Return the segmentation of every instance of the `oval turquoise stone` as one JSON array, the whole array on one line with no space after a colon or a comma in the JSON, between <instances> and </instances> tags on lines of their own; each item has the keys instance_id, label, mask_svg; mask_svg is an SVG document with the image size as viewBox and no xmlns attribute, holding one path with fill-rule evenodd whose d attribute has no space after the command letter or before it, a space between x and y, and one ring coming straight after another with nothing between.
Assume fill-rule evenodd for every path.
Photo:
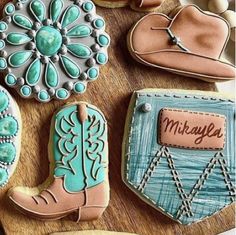
<instances>
[{"instance_id":1,"label":"oval turquoise stone","mask_svg":"<svg viewBox=\"0 0 236 235\"><path fill-rule=\"evenodd\" d=\"M5 10L6 14L13 14L15 11L15 7L11 2L6 8Z\"/></svg>"},{"instance_id":2,"label":"oval turquoise stone","mask_svg":"<svg viewBox=\"0 0 236 235\"><path fill-rule=\"evenodd\" d=\"M24 85L20 90L21 94L26 97L29 97L31 95L32 91L31 87L27 85Z\"/></svg>"},{"instance_id":3,"label":"oval turquoise stone","mask_svg":"<svg viewBox=\"0 0 236 235\"><path fill-rule=\"evenodd\" d=\"M2 40L0 40L0 50L2 50L5 46L5 42Z\"/></svg>"},{"instance_id":4,"label":"oval turquoise stone","mask_svg":"<svg viewBox=\"0 0 236 235\"><path fill-rule=\"evenodd\" d=\"M0 162L7 163L5 164L10 164L14 161L16 154L16 150L15 146L11 143L0 143Z\"/></svg>"},{"instance_id":5,"label":"oval turquoise stone","mask_svg":"<svg viewBox=\"0 0 236 235\"><path fill-rule=\"evenodd\" d=\"M0 70L4 70L7 66L7 63L5 58L0 58Z\"/></svg>"},{"instance_id":6,"label":"oval turquoise stone","mask_svg":"<svg viewBox=\"0 0 236 235\"><path fill-rule=\"evenodd\" d=\"M103 53L98 53L96 59L99 64L106 64L107 62L107 56Z\"/></svg>"},{"instance_id":7,"label":"oval turquoise stone","mask_svg":"<svg viewBox=\"0 0 236 235\"><path fill-rule=\"evenodd\" d=\"M1 91L0 92L0 112L2 112L6 110L8 108L9 104L9 98L5 92ZM1 152L0 154L1 156Z\"/></svg>"},{"instance_id":8,"label":"oval turquoise stone","mask_svg":"<svg viewBox=\"0 0 236 235\"><path fill-rule=\"evenodd\" d=\"M9 74L5 77L5 81L7 85L12 86L16 85L17 79L16 81L16 77L12 74Z\"/></svg>"},{"instance_id":9,"label":"oval turquoise stone","mask_svg":"<svg viewBox=\"0 0 236 235\"><path fill-rule=\"evenodd\" d=\"M74 91L77 93L81 93L85 92L86 88L84 84L80 82L77 82L74 86Z\"/></svg>"},{"instance_id":10,"label":"oval turquoise stone","mask_svg":"<svg viewBox=\"0 0 236 235\"><path fill-rule=\"evenodd\" d=\"M62 88L60 89L58 89L56 93L56 97L59 99L66 99L69 95L68 91L66 89Z\"/></svg>"},{"instance_id":11,"label":"oval turquoise stone","mask_svg":"<svg viewBox=\"0 0 236 235\"><path fill-rule=\"evenodd\" d=\"M7 24L3 21L0 21L0 32L6 31L8 28Z\"/></svg>"},{"instance_id":12,"label":"oval turquoise stone","mask_svg":"<svg viewBox=\"0 0 236 235\"><path fill-rule=\"evenodd\" d=\"M98 39L99 44L102 46L107 46L109 43L109 38L108 37L104 35L100 35Z\"/></svg>"},{"instance_id":13,"label":"oval turquoise stone","mask_svg":"<svg viewBox=\"0 0 236 235\"><path fill-rule=\"evenodd\" d=\"M3 186L7 183L8 179L8 174L7 169L5 169L0 166L0 186Z\"/></svg>"},{"instance_id":14,"label":"oval turquoise stone","mask_svg":"<svg viewBox=\"0 0 236 235\"><path fill-rule=\"evenodd\" d=\"M88 71L88 76L90 80L93 80L97 79L97 78L99 74L99 72L97 68L90 68Z\"/></svg>"},{"instance_id":15,"label":"oval turquoise stone","mask_svg":"<svg viewBox=\"0 0 236 235\"><path fill-rule=\"evenodd\" d=\"M40 53L47 56L51 56L57 53L61 47L62 43L62 37L59 31L52 27L48 26L43 26L38 32L35 39L36 41L36 46Z\"/></svg>"},{"instance_id":16,"label":"oval turquoise stone","mask_svg":"<svg viewBox=\"0 0 236 235\"><path fill-rule=\"evenodd\" d=\"M45 90L43 90L39 92L38 96L39 100L43 101L47 101L51 98L50 97L47 91Z\"/></svg>"},{"instance_id":17,"label":"oval turquoise stone","mask_svg":"<svg viewBox=\"0 0 236 235\"><path fill-rule=\"evenodd\" d=\"M3 137L8 137L13 136L17 133L18 129L18 124L16 120L11 116L6 116L8 117L1 118L0 121L0 136Z\"/></svg>"}]
</instances>

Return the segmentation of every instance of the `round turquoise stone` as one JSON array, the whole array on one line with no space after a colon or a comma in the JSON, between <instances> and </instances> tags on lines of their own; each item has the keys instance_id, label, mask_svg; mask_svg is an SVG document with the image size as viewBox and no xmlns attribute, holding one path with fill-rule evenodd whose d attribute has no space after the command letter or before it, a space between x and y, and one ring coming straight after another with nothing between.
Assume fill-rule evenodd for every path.
<instances>
[{"instance_id":1,"label":"round turquoise stone","mask_svg":"<svg viewBox=\"0 0 236 235\"><path fill-rule=\"evenodd\" d=\"M84 11L88 12L92 10L94 6L93 3L89 2L87 2L83 4L83 7Z\"/></svg>"},{"instance_id":2,"label":"round turquoise stone","mask_svg":"<svg viewBox=\"0 0 236 235\"><path fill-rule=\"evenodd\" d=\"M47 101L51 98L50 97L47 91L45 90L43 90L39 92L38 96L39 100L43 101Z\"/></svg>"},{"instance_id":3,"label":"round turquoise stone","mask_svg":"<svg viewBox=\"0 0 236 235\"><path fill-rule=\"evenodd\" d=\"M100 35L98 39L99 44L102 46L107 46L109 43L109 38L108 37L104 35Z\"/></svg>"},{"instance_id":4,"label":"round turquoise stone","mask_svg":"<svg viewBox=\"0 0 236 235\"><path fill-rule=\"evenodd\" d=\"M88 71L88 76L90 80L94 80L98 78L99 72L97 68L90 68Z\"/></svg>"},{"instance_id":5,"label":"round turquoise stone","mask_svg":"<svg viewBox=\"0 0 236 235\"><path fill-rule=\"evenodd\" d=\"M0 58L0 70L4 70L7 66L7 62L6 62L5 58Z\"/></svg>"},{"instance_id":6,"label":"round turquoise stone","mask_svg":"<svg viewBox=\"0 0 236 235\"><path fill-rule=\"evenodd\" d=\"M8 179L8 174L7 169L5 169L0 166L0 186L3 186L7 183Z\"/></svg>"},{"instance_id":7,"label":"round turquoise stone","mask_svg":"<svg viewBox=\"0 0 236 235\"><path fill-rule=\"evenodd\" d=\"M12 164L12 163L15 159L16 154L16 150L15 146L11 143L0 143L0 162L2 162L6 164Z\"/></svg>"},{"instance_id":8,"label":"round turquoise stone","mask_svg":"<svg viewBox=\"0 0 236 235\"><path fill-rule=\"evenodd\" d=\"M6 23L2 21L0 21L0 32L6 31L8 27Z\"/></svg>"},{"instance_id":9,"label":"round turquoise stone","mask_svg":"<svg viewBox=\"0 0 236 235\"><path fill-rule=\"evenodd\" d=\"M86 88L86 87L83 83L79 82L77 82L74 86L74 91L77 93L81 93L85 92Z\"/></svg>"},{"instance_id":10,"label":"round turquoise stone","mask_svg":"<svg viewBox=\"0 0 236 235\"><path fill-rule=\"evenodd\" d=\"M32 91L31 87L27 85L26 85L22 86L22 88L20 90L21 94L26 97L29 97L31 95Z\"/></svg>"},{"instance_id":11,"label":"round turquoise stone","mask_svg":"<svg viewBox=\"0 0 236 235\"><path fill-rule=\"evenodd\" d=\"M48 26L43 26L38 32L36 36L36 46L40 53L47 56L51 56L56 54L59 50L61 48L62 42L62 37L59 31L52 27Z\"/></svg>"},{"instance_id":12,"label":"round turquoise stone","mask_svg":"<svg viewBox=\"0 0 236 235\"><path fill-rule=\"evenodd\" d=\"M0 40L0 50L2 50L5 46L5 42L2 40Z\"/></svg>"},{"instance_id":13,"label":"round turquoise stone","mask_svg":"<svg viewBox=\"0 0 236 235\"><path fill-rule=\"evenodd\" d=\"M103 27L104 27L105 23L104 20L100 19L96 19L94 22L94 26L99 29Z\"/></svg>"},{"instance_id":14,"label":"round turquoise stone","mask_svg":"<svg viewBox=\"0 0 236 235\"><path fill-rule=\"evenodd\" d=\"M9 74L5 77L5 81L7 85L12 86L16 85L17 79L16 81L16 77L12 74Z\"/></svg>"},{"instance_id":15,"label":"round turquoise stone","mask_svg":"<svg viewBox=\"0 0 236 235\"><path fill-rule=\"evenodd\" d=\"M100 64L106 64L108 59L106 55L103 53L98 53L96 57L97 62Z\"/></svg>"},{"instance_id":16,"label":"round turquoise stone","mask_svg":"<svg viewBox=\"0 0 236 235\"><path fill-rule=\"evenodd\" d=\"M6 110L8 108L9 104L9 99L6 93L2 91L0 91L0 112L2 112ZM1 151L0 154L1 156Z\"/></svg>"},{"instance_id":17,"label":"round turquoise stone","mask_svg":"<svg viewBox=\"0 0 236 235\"><path fill-rule=\"evenodd\" d=\"M62 88L60 89L58 89L56 93L56 97L59 99L67 99L69 95L68 91L66 89Z\"/></svg>"}]
</instances>

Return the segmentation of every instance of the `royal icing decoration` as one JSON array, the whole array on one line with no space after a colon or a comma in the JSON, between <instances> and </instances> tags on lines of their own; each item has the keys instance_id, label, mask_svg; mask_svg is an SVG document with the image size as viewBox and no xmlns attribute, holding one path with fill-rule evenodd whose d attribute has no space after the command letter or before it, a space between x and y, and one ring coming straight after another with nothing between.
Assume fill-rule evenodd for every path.
<instances>
[{"instance_id":1,"label":"royal icing decoration","mask_svg":"<svg viewBox=\"0 0 236 235\"><path fill-rule=\"evenodd\" d=\"M164 90L147 89L135 92L131 100L125 130L123 145L123 167L122 174L123 180L129 188L150 205L181 224L189 224L200 221L218 212L235 201L235 142L234 138L235 128L235 105L234 101L217 93L202 92L198 91Z\"/></svg>"},{"instance_id":2,"label":"royal icing decoration","mask_svg":"<svg viewBox=\"0 0 236 235\"><path fill-rule=\"evenodd\" d=\"M97 108L89 104L81 102L77 104L68 105L64 107L54 115L52 122L49 148L50 150L49 162L52 164L50 169L53 169L51 180L47 183L48 187L35 194L35 190L25 192L24 187L19 190L16 188L9 191L8 195L14 207L23 213L28 215L33 218L43 220L56 220L67 216L73 213L77 213L76 221L85 220L93 220L100 217L108 205L109 201L108 164L107 124L104 116Z\"/></svg>"},{"instance_id":3,"label":"royal icing decoration","mask_svg":"<svg viewBox=\"0 0 236 235\"><path fill-rule=\"evenodd\" d=\"M0 85L0 188L6 185L10 177L13 173L15 169L16 165L18 161L20 149L21 133L21 127L20 114L17 105L9 93Z\"/></svg>"},{"instance_id":4,"label":"royal icing decoration","mask_svg":"<svg viewBox=\"0 0 236 235\"><path fill-rule=\"evenodd\" d=\"M4 9L5 16L0 23L0 70L6 72L5 81L7 85L16 89L22 97L29 98L33 97L42 102L47 102L54 98L61 100L65 100L70 96L72 92L80 94L85 92L88 83L97 79L99 75L99 66L107 63L108 59L107 49L110 43L110 38L105 32L105 24L104 19L96 14L95 4L88 0L75 1L55 0L48 1L34 0L27 1L17 1L15 4L11 3L6 5Z\"/></svg>"}]
</instances>

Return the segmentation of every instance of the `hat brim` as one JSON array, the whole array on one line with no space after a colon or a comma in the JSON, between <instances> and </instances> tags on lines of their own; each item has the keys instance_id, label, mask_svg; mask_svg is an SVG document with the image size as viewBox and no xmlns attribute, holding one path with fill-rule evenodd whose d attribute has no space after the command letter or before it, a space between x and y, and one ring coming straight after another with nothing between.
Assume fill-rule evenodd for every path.
<instances>
[{"instance_id":1,"label":"hat brim","mask_svg":"<svg viewBox=\"0 0 236 235\"><path fill-rule=\"evenodd\" d=\"M231 64L218 60L200 55L195 54L187 52L178 51L172 50L165 50L146 54L137 54L131 51L131 53L135 59L144 64L166 70L170 72L180 74L186 76L192 77L209 82L222 82L235 79L235 67Z\"/></svg>"}]
</instances>

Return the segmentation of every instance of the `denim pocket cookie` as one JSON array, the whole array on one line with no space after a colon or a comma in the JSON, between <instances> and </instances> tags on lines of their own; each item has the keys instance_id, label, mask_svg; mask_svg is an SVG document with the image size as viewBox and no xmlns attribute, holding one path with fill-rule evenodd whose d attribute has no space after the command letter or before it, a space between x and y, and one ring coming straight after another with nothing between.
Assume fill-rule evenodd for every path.
<instances>
[{"instance_id":1,"label":"denim pocket cookie","mask_svg":"<svg viewBox=\"0 0 236 235\"><path fill-rule=\"evenodd\" d=\"M211 92L148 89L135 92L132 97L127 118L123 146L123 159L122 168L123 180L128 187L147 203L171 218L183 224L188 224L199 221L216 213L235 201L235 101L217 93Z\"/></svg>"}]
</instances>

